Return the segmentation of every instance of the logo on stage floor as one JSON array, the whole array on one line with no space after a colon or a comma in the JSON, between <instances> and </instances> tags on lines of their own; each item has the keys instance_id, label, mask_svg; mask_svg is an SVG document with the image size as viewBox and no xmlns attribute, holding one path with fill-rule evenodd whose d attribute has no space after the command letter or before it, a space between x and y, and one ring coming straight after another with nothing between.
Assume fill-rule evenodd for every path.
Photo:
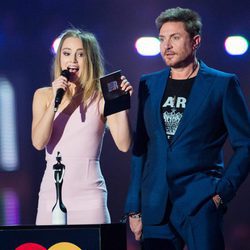
<instances>
[{"instance_id":1,"label":"logo on stage floor","mask_svg":"<svg viewBox=\"0 0 250 250\"><path fill-rule=\"evenodd\" d=\"M61 242L57 243L48 248L48 249L39 244L35 243L25 243L17 247L15 250L83 250L74 244L69 242Z\"/></svg>"}]
</instances>

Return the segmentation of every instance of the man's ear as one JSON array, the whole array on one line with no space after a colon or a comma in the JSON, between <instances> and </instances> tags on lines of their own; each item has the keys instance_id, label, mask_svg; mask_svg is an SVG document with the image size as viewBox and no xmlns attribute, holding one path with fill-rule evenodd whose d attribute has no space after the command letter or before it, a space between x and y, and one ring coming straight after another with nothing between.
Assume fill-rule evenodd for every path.
<instances>
[{"instance_id":1,"label":"man's ear","mask_svg":"<svg viewBox=\"0 0 250 250\"><path fill-rule=\"evenodd\" d=\"M197 35L193 37L192 40L193 44L193 48L194 50L198 49L199 45L200 47L201 40L201 36L199 35Z\"/></svg>"}]
</instances>

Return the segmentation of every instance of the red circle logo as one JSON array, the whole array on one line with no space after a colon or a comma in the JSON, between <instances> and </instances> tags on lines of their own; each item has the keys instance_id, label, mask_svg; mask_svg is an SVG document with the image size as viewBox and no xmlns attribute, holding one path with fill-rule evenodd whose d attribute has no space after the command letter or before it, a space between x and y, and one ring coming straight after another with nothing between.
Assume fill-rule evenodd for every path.
<instances>
[{"instance_id":1,"label":"red circle logo","mask_svg":"<svg viewBox=\"0 0 250 250\"><path fill-rule=\"evenodd\" d=\"M46 250L46 248L39 244L35 243L27 243L23 244L17 247L15 250Z\"/></svg>"}]
</instances>

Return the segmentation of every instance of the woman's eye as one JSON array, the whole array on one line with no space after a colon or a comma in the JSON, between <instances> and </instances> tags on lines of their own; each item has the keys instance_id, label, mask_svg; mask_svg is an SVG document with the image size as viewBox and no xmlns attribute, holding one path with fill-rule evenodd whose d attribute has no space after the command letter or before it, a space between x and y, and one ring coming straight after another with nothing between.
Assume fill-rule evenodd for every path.
<instances>
[{"instance_id":1,"label":"woman's eye","mask_svg":"<svg viewBox=\"0 0 250 250\"><path fill-rule=\"evenodd\" d=\"M79 52L77 56L79 57L83 57L84 55L84 53L82 51L80 54Z\"/></svg>"},{"instance_id":2,"label":"woman's eye","mask_svg":"<svg viewBox=\"0 0 250 250\"><path fill-rule=\"evenodd\" d=\"M64 50L63 55L68 56L71 54L69 52L65 52Z\"/></svg>"}]
</instances>

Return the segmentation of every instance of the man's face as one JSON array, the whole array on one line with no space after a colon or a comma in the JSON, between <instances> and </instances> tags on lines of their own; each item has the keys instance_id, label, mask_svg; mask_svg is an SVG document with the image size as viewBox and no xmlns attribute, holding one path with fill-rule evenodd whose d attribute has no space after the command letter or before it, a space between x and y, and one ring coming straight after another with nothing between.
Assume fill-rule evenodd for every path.
<instances>
[{"instance_id":1,"label":"man's face","mask_svg":"<svg viewBox=\"0 0 250 250\"><path fill-rule=\"evenodd\" d=\"M176 68L180 67L184 67L189 64L193 57L195 50L199 44L200 40L200 36L198 35L193 38L192 39L185 29L183 22L167 22L162 25L159 35L160 43L160 49L162 57L166 64L171 67Z\"/></svg>"}]
</instances>

